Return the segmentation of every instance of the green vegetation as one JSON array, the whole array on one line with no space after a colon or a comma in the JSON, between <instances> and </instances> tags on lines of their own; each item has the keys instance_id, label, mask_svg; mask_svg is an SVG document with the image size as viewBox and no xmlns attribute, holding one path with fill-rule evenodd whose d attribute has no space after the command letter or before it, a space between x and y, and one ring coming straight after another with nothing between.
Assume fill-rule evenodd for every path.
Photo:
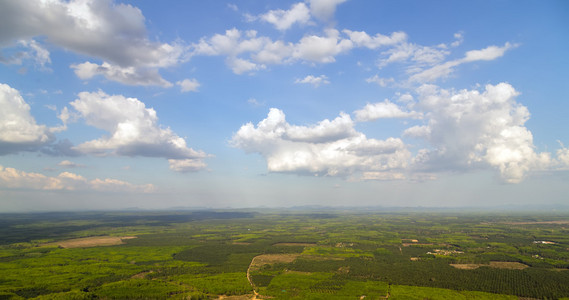
<instances>
[{"instance_id":1,"label":"green vegetation","mask_svg":"<svg viewBox=\"0 0 569 300\"><path fill-rule=\"evenodd\" d=\"M0 299L217 299L221 295L244 295L248 297L284 299L383 299L388 296L392 299L515 299L519 297L542 299L569 298L569 214L525 215L427 213L369 213L353 212L309 214L229 211L221 212L196 212L4 214L0 216ZM105 236L112 236L119 242L114 245L72 244L76 239L93 237L94 242Z\"/></svg>"}]
</instances>

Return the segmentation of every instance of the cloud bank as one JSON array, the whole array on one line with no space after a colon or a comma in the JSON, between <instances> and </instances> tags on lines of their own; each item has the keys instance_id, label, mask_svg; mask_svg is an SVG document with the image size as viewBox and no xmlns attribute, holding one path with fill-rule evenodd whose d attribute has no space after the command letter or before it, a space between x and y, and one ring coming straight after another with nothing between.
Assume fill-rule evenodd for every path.
<instances>
[{"instance_id":1,"label":"cloud bank","mask_svg":"<svg viewBox=\"0 0 569 300\"><path fill-rule=\"evenodd\" d=\"M157 190L153 184L138 185L115 179L106 178L89 180L80 175L68 172L63 172L54 177L36 173L27 172L7 167L0 166L0 187L4 188L17 189L22 188L40 190L68 190L89 191L112 192L126 192L151 193Z\"/></svg>"},{"instance_id":2,"label":"cloud bank","mask_svg":"<svg viewBox=\"0 0 569 300\"><path fill-rule=\"evenodd\" d=\"M518 183L534 172L567 169L569 152L563 145L557 152L557 158L553 158L551 153L537 151L533 143L533 136L524 123L530 118L528 109L515 100L519 93L508 82L495 85L486 85L483 90L446 90L434 85L423 85L416 89L417 101L409 96L403 97L408 110L388 100L376 103L368 103L363 109L354 111L356 122L376 121L387 118L396 118L420 124L411 126L404 130L401 137L391 137L384 140L369 138L355 129L355 124L350 115L343 113L334 120L324 120L312 126L289 125L282 110L271 108L267 117L256 125L249 123L242 126L232 138L231 144L249 153L258 153L266 159L268 172L278 172L332 176L339 176L351 179L369 179L382 180L403 179L416 180L428 178L433 180L439 173L467 172L484 169L495 169L503 181L509 183ZM411 152L417 146L404 142L404 138L423 142L424 147Z\"/></svg>"}]
</instances>

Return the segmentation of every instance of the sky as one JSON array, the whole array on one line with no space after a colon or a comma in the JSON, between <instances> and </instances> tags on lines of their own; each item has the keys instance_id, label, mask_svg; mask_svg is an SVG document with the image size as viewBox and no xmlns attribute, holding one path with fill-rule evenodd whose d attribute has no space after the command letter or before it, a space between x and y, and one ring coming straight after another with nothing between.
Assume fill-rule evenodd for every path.
<instances>
[{"instance_id":1,"label":"sky","mask_svg":"<svg viewBox=\"0 0 569 300\"><path fill-rule=\"evenodd\" d=\"M569 89L569 1L482 0L478 1L410 1L315 0L297 1L221 1L5 0L0 2L0 212L123 209L160 209L198 207L221 208L312 206L482 207L532 205L569 205Z\"/></svg>"}]
</instances>

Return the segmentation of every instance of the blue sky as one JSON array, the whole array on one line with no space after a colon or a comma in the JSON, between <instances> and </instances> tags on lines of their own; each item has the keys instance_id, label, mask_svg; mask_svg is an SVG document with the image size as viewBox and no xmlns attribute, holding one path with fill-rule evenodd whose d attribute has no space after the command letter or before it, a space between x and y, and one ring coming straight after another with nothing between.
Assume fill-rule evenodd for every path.
<instances>
[{"instance_id":1,"label":"blue sky","mask_svg":"<svg viewBox=\"0 0 569 300\"><path fill-rule=\"evenodd\" d=\"M305 205L348 206L443 206L550 205L567 203L569 168L568 100L569 64L569 4L565 1L369 1L345 0L271 1L117 1L7 0L0 4L0 211L197 207L283 207Z\"/></svg>"}]
</instances>

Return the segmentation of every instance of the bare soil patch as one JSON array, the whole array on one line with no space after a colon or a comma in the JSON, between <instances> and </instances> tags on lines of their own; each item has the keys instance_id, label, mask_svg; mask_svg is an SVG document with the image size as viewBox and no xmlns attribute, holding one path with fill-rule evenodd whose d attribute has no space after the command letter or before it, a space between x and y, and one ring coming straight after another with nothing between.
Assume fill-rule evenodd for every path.
<instances>
[{"instance_id":1,"label":"bare soil patch","mask_svg":"<svg viewBox=\"0 0 569 300\"><path fill-rule=\"evenodd\" d=\"M404 247L415 246L431 246L435 244L430 243L402 243L403 248Z\"/></svg>"},{"instance_id":2,"label":"bare soil patch","mask_svg":"<svg viewBox=\"0 0 569 300\"><path fill-rule=\"evenodd\" d=\"M130 239L137 238L136 236L125 236L121 237L109 236L98 236L96 237L79 238L61 241L45 244L47 246L52 246L56 245L65 248L77 248L86 247L107 246L124 244L124 240Z\"/></svg>"},{"instance_id":3,"label":"bare soil patch","mask_svg":"<svg viewBox=\"0 0 569 300\"><path fill-rule=\"evenodd\" d=\"M250 265L250 270L253 271L258 269L262 266L268 264L284 263L288 263L293 262L296 258L300 256L300 254L263 254L265 255L260 255L253 258Z\"/></svg>"},{"instance_id":4,"label":"bare soil patch","mask_svg":"<svg viewBox=\"0 0 569 300\"><path fill-rule=\"evenodd\" d=\"M493 261L489 263L491 264L449 264L453 267L460 269L470 270L485 266L502 269L509 269L520 270L530 267L526 265L518 262L503 262Z\"/></svg>"},{"instance_id":5,"label":"bare soil patch","mask_svg":"<svg viewBox=\"0 0 569 300\"><path fill-rule=\"evenodd\" d=\"M313 247L318 245L315 243L275 243L277 244L273 244L273 246L296 246Z\"/></svg>"},{"instance_id":6,"label":"bare soil patch","mask_svg":"<svg viewBox=\"0 0 569 300\"><path fill-rule=\"evenodd\" d=\"M233 295L229 296L225 295L219 295L219 296L218 300L246 300L257 299L255 295L249 294L245 294L247 295Z\"/></svg>"},{"instance_id":7,"label":"bare soil patch","mask_svg":"<svg viewBox=\"0 0 569 300\"><path fill-rule=\"evenodd\" d=\"M234 242L231 244L238 245L249 245L252 243L246 242Z\"/></svg>"},{"instance_id":8,"label":"bare soil patch","mask_svg":"<svg viewBox=\"0 0 569 300\"><path fill-rule=\"evenodd\" d=\"M449 264L453 267L459 269L467 270L471 270L479 268L481 266L486 266L482 264Z\"/></svg>"},{"instance_id":9,"label":"bare soil patch","mask_svg":"<svg viewBox=\"0 0 569 300\"><path fill-rule=\"evenodd\" d=\"M490 263L490 267L496 268L507 269L512 269L519 270L524 269L530 267L526 265L518 262L505 262L491 261Z\"/></svg>"},{"instance_id":10,"label":"bare soil patch","mask_svg":"<svg viewBox=\"0 0 569 300\"><path fill-rule=\"evenodd\" d=\"M541 221L523 222L502 222L503 224L514 225L523 225L542 224L558 224L565 225L569 224L569 220L558 220L554 221Z\"/></svg>"},{"instance_id":11,"label":"bare soil patch","mask_svg":"<svg viewBox=\"0 0 569 300\"><path fill-rule=\"evenodd\" d=\"M401 238L402 242L418 243L418 240L416 239L402 239Z\"/></svg>"},{"instance_id":12,"label":"bare soil patch","mask_svg":"<svg viewBox=\"0 0 569 300\"><path fill-rule=\"evenodd\" d=\"M153 273L153 271L147 271L145 272L141 272L136 274L132 276L131 275L131 279L140 279L144 278L147 274Z\"/></svg>"}]
</instances>

